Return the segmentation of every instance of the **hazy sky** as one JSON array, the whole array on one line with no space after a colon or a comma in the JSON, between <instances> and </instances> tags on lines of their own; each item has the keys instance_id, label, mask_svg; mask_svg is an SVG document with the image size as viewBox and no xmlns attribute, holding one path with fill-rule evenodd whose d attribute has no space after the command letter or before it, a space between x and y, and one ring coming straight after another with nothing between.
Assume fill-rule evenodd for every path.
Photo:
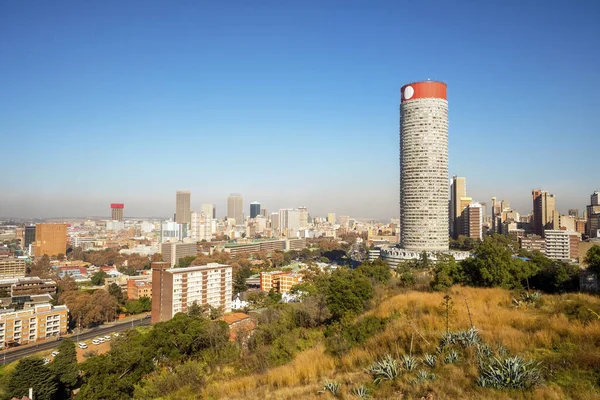
<instances>
[{"instance_id":1,"label":"hazy sky","mask_svg":"<svg viewBox=\"0 0 600 400\"><path fill-rule=\"evenodd\" d=\"M247 214L250 201L259 200L268 210L305 205L314 216L332 212L360 217L388 218L398 214L399 87L406 83L430 78L448 83L450 130L450 175L466 176L468 193L476 200L507 199L523 214L531 210L531 188L538 187L556 194L558 209L584 208L593 190L600 187L599 156L600 134L600 1L323 1L116 1L1 1L0 14L0 216L32 217L109 215L109 202L125 202L125 216L173 215L176 190L192 190L192 209L203 203L216 203L219 216L224 214L227 194L241 192Z\"/></svg>"}]
</instances>

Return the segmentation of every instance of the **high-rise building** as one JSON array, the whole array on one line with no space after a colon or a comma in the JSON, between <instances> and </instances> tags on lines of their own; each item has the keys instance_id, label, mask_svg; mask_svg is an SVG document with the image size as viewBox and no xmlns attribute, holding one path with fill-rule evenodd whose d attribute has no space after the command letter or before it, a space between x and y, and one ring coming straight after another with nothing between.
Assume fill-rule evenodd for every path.
<instances>
[{"instance_id":1,"label":"high-rise building","mask_svg":"<svg viewBox=\"0 0 600 400\"><path fill-rule=\"evenodd\" d=\"M193 241L198 242L203 240L210 241L212 237L212 219L203 212L200 213L192 212L191 217L190 236Z\"/></svg>"},{"instance_id":2,"label":"high-rise building","mask_svg":"<svg viewBox=\"0 0 600 400\"><path fill-rule=\"evenodd\" d=\"M590 238L595 238L600 236L600 191L596 190L590 197L590 204L586 208L586 235Z\"/></svg>"},{"instance_id":3,"label":"high-rise building","mask_svg":"<svg viewBox=\"0 0 600 400\"><path fill-rule=\"evenodd\" d=\"M554 195L539 189L532 190L533 204L533 230L535 234L544 237L544 230L558 228L554 226L554 220L557 215L555 208L555 200ZM558 225L558 219L555 224Z\"/></svg>"},{"instance_id":4,"label":"high-rise building","mask_svg":"<svg viewBox=\"0 0 600 400\"><path fill-rule=\"evenodd\" d=\"M468 206L472 203L472 198L467 196L465 197L461 197L458 202L459 208L462 212L456 217L457 223L457 236L459 235L468 236L468 219L467 210Z\"/></svg>"},{"instance_id":5,"label":"high-rise building","mask_svg":"<svg viewBox=\"0 0 600 400\"><path fill-rule=\"evenodd\" d=\"M178 264L181 259L185 257L196 256L198 255L197 244L196 242L190 243L181 243L171 242L161 244L161 251L163 262L169 263L171 267L173 267Z\"/></svg>"},{"instance_id":6,"label":"high-rise building","mask_svg":"<svg viewBox=\"0 0 600 400\"><path fill-rule=\"evenodd\" d=\"M464 217L465 229L465 235L473 239L482 240L483 238L483 233L482 229L483 223L483 216L481 204L476 202L474 203L470 203L463 212Z\"/></svg>"},{"instance_id":7,"label":"high-rise building","mask_svg":"<svg viewBox=\"0 0 600 400\"><path fill-rule=\"evenodd\" d=\"M261 205L259 202L255 201L250 204L250 218L256 218L259 214L260 216Z\"/></svg>"},{"instance_id":8,"label":"high-rise building","mask_svg":"<svg viewBox=\"0 0 600 400\"><path fill-rule=\"evenodd\" d=\"M111 207L111 220L114 221L123 221L123 218L124 204L120 203L112 203L110 207Z\"/></svg>"},{"instance_id":9,"label":"high-rise building","mask_svg":"<svg viewBox=\"0 0 600 400\"><path fill-rule=\"evenodd\" d=\"M459 230L460 222L459 220L463 210L460 207L460 199L467 196L466 191L466 177L461 177L453 176L452 179L450 191L450 234L453 238L457 238L459 234Z\"/></svg>"},{"instance_id":10,"label":"high-rise building","mask_svg":"<svg viewBox=\"0 0 600 400\"><path fill-rule=\"evenodd\" d=\"M576 260L579 256L579 244L581 236L578 232L563 230L545 230L545 253L548 258L560 260Z\"/></svg>"},{"instance_id":11,"label":"high-rise building","mask_svg":"<svg viewBox=\"0 0 600 400\"><path fill-rule=\"evenodd\" d=\"M35 246L35 257L40 257L44 255L47 255L51 257L60 254L66 254L67 244L67 224L37 224L35 236L36 237Z\"/></svg>"},{"instance_id":12,"label":"high-rise building","mask_svg":"<svg viewBox=\"0 0 600 400\"><path fill-rule=\"evenodd\" d=\"M26 226L25 228L24 237L25 235L24 244L24 249L27 249L30 245L35 243L35 235L36 229L35 225L31 225L33 226Z\"/></svg>"},{"instance_id":13,"label":"high-rise building","mask_svg":"<svg viewBox=\"0 0 600 400\"><path fill-rule=\"evenodd\" d=\"M576 217L574 218L579 218L579 210L577 209L569 209L568 211L568 215L571 216Z\"/></svg>"},{"instance_id":14,"label":"high-rise building","mask_svg":"<svg viewBox=\"0 0 600 400\"><path fill-rule=\"evenodd\" d=\"M260 215L261 215L266 218L268 218L269 214L267 209L261 207L260 211Z\"/></svg>"},{"instance_id":15,"label":"high-rise building","mask_svg":"<svg viewBox=\"0 0 600 400\"><path fill-rule=\"evenodd\" d=\"M169 320L176 314L180 312L187 312L189 306L195 303L202 305L208 304L216 308L220 308L225 312L231 312L232 286L232 266L213 263L201 266L194 266L183 268L170 268L169 263L152 263L152 322L155 323Z\"/></svg>"},{"instance_id":16,"label":"high-rise building","mask_svg":"<svg viewBox=\"0 0 600 400\"><path fill-rule=\"evenodd\" d=\"M334 213L328 213L327 216L327 222L330 224L335 224L336 222L336 214Z\"/></svg>"},{"instance_id":17,"label":"high-rise building","mask_svg":"<svg viewBox=\"0 0 600 400\"><path fill-rule=\"evenodd\" d=\"M298 232L300 228L300 213L298 209L281 209L279 213L279 230L280 234L289 237L296 237Z\"/></svg>"},{"instance_id":18,"label":"high-rise building","mask_svg":"<svg viewBox=\"0 0 600 400\"><path fill-rule=\"evenodd\" d=\"M202 212L208 217L212 219L216 219L216 206L213 204L202 204L201 207L201 212Z\"/></svg>"},{"instance_id":19,"label":"high-rise building","mask_svg":"<svg viewBox=\"0 0 600 400\"><path fill-rule=\"evenodd\" d=\"M448 183L448 112L447 87L445 83L430 81L410 83L401 88L400 119L400 201L401 247L413 251L447 251L449 246Z\"/></svg>"},{"instance_id":20,"label":"high-rise building","mask_svg":"<svg viewBox=\"0 0 600 400\"><path fill-rule=\"evenodd\" d=\"M303 206L299 207L298 206L299 216L299 223L300 229L307 229L309 224L308 219L308 212L307 207Z\"/></svg>"},{"instance_id":21,"label":"high-rise building","mask_svg":"<svg viewBox=\"0 0 600 400\"><path fill-rule=\"evenodd\" d=\"M244 225L243 210L243 198L241 194L230 194L227 200L227 219L234 219L237 225Z\"/></svg>"},{"instance_id":22,"label":"high-rise building","mask_svg":"<svg viewBox=\"0 0 600 400\"><path fill-rule=\"evenodd\" d=\"M190 224L191 220L191 213L190 200L191 196L190 191L176 191L176 209L175 222L181 224Z\"/></svg>"},{"instance_id":23,"label":"high-rise building","mask_svg":"<svg viewBox=\"0 0 600 400\"><path fill-rule=\"evenodd\" d=\"M277 213L272 213L270 217L271 227L272 230L274 234L280 232L280 215L277 211Z\"/></svg>"}]
</instances>

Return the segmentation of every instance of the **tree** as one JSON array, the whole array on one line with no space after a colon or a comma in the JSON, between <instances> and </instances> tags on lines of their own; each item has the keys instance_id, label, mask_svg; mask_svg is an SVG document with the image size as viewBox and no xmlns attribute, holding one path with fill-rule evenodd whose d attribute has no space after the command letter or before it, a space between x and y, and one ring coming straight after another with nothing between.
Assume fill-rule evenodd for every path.
<instances>
[{"instance_id":1,"label":"tree","mask_svg":"<svg viewBox=\"0 0 600 400\"><path fill-rule=\"evenodd\" d=\"M140 297L139 299L126 302L126 307L128 313L137 314L145 312L151 311L152 307L151 299L147 297Z\"/></svg>"},{"instance_id":2,"label":"tree","mask_svg":"<svg viewBox=\"0 0 600 400\"><path fill-rule=\"evenodd\" d=\"M123 292L118 284L113 282L109 286L109 288L108 293L115 298L116 301L120 304L124 303L125 299Z\"/></svg>"},{"instance_id":3,"label":"tree","mask_svg":"<svg viewBox=\"0 0 600 400\"><path fill-rule=\"evenodd\" d=\"M65 255L63 253L59 253L56 258L57 258L58 261L63 261L65 259Z\"/></svg>"},{"instance_id":4,"label":"tree","mask_svg":"<svg viewBox=\"0 0 600 400\"><path fill-rule=\"evenodd\" d=\"M105 272L101 270L100 270L93 275L92 275L91 279L91 283L95 286L100 286L104 285L105 281L105 278L109 276Z\"/></svg>"},{"instance_id":5,"label":"tree","mask_svg":"<svg viewBox=\"0 0 600 400\"><path fill-rule=\"evenodd\" d=\"M600 275L600 245L593 245L587 252L584 261L588 266L588 270Z\"/></svg>"},{"instance_id":6,"label":"tree","mask_svg":"<svg viewBox=\"0 0 600 400\"><path fill-rule=\"evenodd\" d=\"M184 268L189 267L192 263L197 257L195 256L188 256L182 258L178 261L177 266L179 268Z\"/></svg>"},{"instance_id":7,"label":"tree","mask_svg":"<svg viewBox=\"0 0 600 400\"><path fill-rule=\"evenodd\" d=\"M79 376L79 369L78 367L76 350L74 342L70 339L66 338L58 345L58 354L50 365L50 368L56 376L61 384L64 394L68 395L76 387Z\"/></svg>"},{"instance_id":8,"label":"tree","mask_svg":"<svg viewBox=\"0 0 600 400\"><path fill-rule=\"evenodd\" d=\"M456 262L453 256L444 256L440 255L434 269L434 278L430 284L432 289L438 291L442 291L446 290L456 283L464 283L465 279L463 270L461 264Z\"/></svg>"},{"instance_id":9,"label":"tree","mask_svg":"<svg viewBox=\"0 0 600 400\"><path fill-rule=\"evenodd\" d=\"M248 286L246 282L246 279L240 269L234 273L233 288L233 292L236 293L242 293L248 290Z\"/></svg>"},{"instance_id":10,"label":"tree","mask_svg":"<svg viewBox=\"0 0 600 400\"><path fill-rule=\"evenodd\" d=\"M356 271L362 274L370 279L374 284L379 283L388 283L391 278L391 274L389 265L385 261L378 259L371 262L367 260L357 267Z\"/></svg>"},{"instance_id":11,"label":"tree","mask_svg":"<svg viewBox=\"0 0 600 400\"><path fill-rule=\"evenodd\" d=\"M16 366L8 383L8 393L9 397L16 397L20 399L24 396L28 395L29 388L33 388L34 395L36 400L49 400L53 399L57 391L57 379L51 370L43 363L42 359L35 357L27 357L20 360Z\"/></svg>"},{"instance_id":12,"label":"tree","mask_svg":"<svg viewBox=\"0 0 600 400\"><path fill-rule=\"evenodd\" d=\"M30 272L30 276L35 276L44 278L49 276L50 272L50 258L46 255L44 255L38 259L36 259L35 263L31 267Z\"/></svg>"}]
</instances>

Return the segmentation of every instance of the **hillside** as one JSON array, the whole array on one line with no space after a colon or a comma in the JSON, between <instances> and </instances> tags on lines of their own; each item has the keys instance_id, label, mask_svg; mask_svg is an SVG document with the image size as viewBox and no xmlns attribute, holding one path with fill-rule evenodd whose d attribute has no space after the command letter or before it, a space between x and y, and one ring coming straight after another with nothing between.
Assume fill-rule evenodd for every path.
<instances>
[{"instance_id":1,"label":"hillside","mask_svg":"<svg viewBox=\"0 0 600 400\"><path fill-rule=\"evenodd\" d=\"M542 295L541 299L517 304L513 299L517 294L500 288L484 289L453 287L449 292L451 303L448 319L450 331L466 331L473 325L494 354L501 358L504 353L540 363L541 383L532 389L522 390L500 390L480 387L475 383L479 377L476 346L447 346L438 357L435 368L424 366L423 359L425 354L435 355L442 335L446 330L446 316L443 293L411 291L388 298L359 318L375 317L387 320L383 330L359 344L333 355L321 343L298 354L293 361L263 373L241 377L233 371L225 369L220 371L221 379L209 383L202 396L209 399L290 399L333 398L333 394L317 395L327 381L340 383L339 398L358 398L350 394L352 389L364 384L373 398L479 399L483 398L500 399L528 398L537 399L600 399L600 320L591 310L600 311L600 298L584 294ZM412 372L402 371L394 381L384 380L375 385L371 375L364 370L388 354L397 359L412 352L421 364ZM453 349L459 357L455 363L447 363L443 360ZM419 369L426 371L429 377L415 383ZM170 398L181 398L185 394L181 392Z\"/></svg>"}]
</instances>

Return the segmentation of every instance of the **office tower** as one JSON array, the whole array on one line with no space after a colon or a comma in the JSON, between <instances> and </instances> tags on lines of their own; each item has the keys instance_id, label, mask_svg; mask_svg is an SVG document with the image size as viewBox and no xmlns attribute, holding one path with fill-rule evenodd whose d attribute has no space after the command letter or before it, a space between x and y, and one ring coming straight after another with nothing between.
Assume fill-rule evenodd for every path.
<instances>
[{"instance_id":1,"label":"office tower","mask_svg":"<svg viewBox=\"0 0 600 400\"><path fill-rule=\"evenodd\" d=\"M178 264L181 259L185 257L196 256L198 255L197 244L196 242L190 243L172 242L167 243L161 243L161 251L163 262L169 263L171 267L173 267Z\"/></svg>"},{"instance_id":2,"label":"office tower","mask_svg":"<svg viewBox=\"0 0 600 400\"><path fill-rule=\"evenodd\" d=\"M466 177L461 177L453 176L450 189L450 221L449 225L450 229L450 234L453 238L457 238L459 234L459 230L460 222L459 220L462 213L462 209L460 209L460 199L467 196L466 193Z\"/></svg>"},{"instance_id":3,"label":"office tower","mask_svg":"<svg viewBox=\"0 0 600 400\"><path fill-rule=\"evenodd\" d=\"M309 224L308 219L308 214L307 207L303 206L299 207L298 206L299 216L299 223L300 229L307 229Z\"/></svg>"},{"instance_id":4,"label":"office tower","mask_svg":"<svg viewBox=\"0 0 600 400\"><path fill-rule=\"evenodd\" d=\"M336 214L334 213L328 213L327 216L327 222L330 224L335 224L336 222Z\"/></svg>"},{"instance_id":5,"label":"office tower","mask_svg":"<svg viewBox=\"0 0 600 400\"><path fill-rule=\"evenodd\" d=\"M37 224L35 236L36 237L35 246L35 257L40 257L44 255L47 255L51 257L60 254L66 254L67 242L67 224Z\"/></svg>"},{"instance_id":6,"label":"office tower","mask_svg":"<svg viewBox=\"0 0 600 400\"><path fill-rule=\"evenodd\" d=\"M600 192L596 190L590 197L590 204L586 208L586 233L589 238L593 238L600 237Z\"/></svg>"},{"instance_id":7,"label":"office tower","mask_svg":"<svg viewBox=\"0 0 600 400\"><path fill-rule=\"evenodd\" d=\"M188 311L189 306L195 303L199 305L210 305L216 308L220 308L225 312L231 312L232 286L232 266L214 263L201 266L194 266L183 268L170 268L169 263L152 263L152 323L166 321L172 318L176 313Z\"/></svg>"},{"instance_id":8,"label":"office tower","mask_svg":"<svg viewBox=\"0 0 600 400\"><path fill-rule=\"evenodd\" d=\"M465 228L464 229L465 235L473 239L479 240L483 240L483 234L482 230L483 222L483 212L481 204L476 202L474 203L470 203L463 212Z\"/></svg>"},{"instance_id":9,"label":"office tower","mask_svg":"<svg viewBox=\"0 0 600 400\"><path fill-rule=\"evenodd\" d=\"M298 209L281 209L279 212L279 231L281 235L285 235L287 237L296 237L298 232L300 228L300 213Z\"/></svg>"},{"instance_id":10,"label":"office tower","mask_svg":"<svg viewBox=\"0 0 600 400\"><path fill-rule=\"evenodd\" d=\"M544 229L551 229L555 228L555 221L558 225L558 220L554 221L555 217L557 217L557 213L555 209L555 200L554 195L539 189L532 190L533 204L533 230L535 234L544 237Z\"/></svg>"},{"instance_id":11,"label":"office tower","mask_svg":"<svg viewBox=\"0 0 600 400\"><path fill-rule=\"evenodd\" d=\"M510 206L509 201L505 200L502 200L500 204L500 211L503 212L506 210L510 210Z\"/></svg>"},{"instance_id":12,"label":"office tower","mask_svg":"<svg viewBox=\"0 0 600 400\"><path fill-rule=\"evenodd\" d=\"M175 242L183 240L183 238L187 237L188 230L187 229L188 224L179 224L175 222L171 221L166 221L161 224L161 243L168 242Z\"/></svg>"},{"instance_id":13,"label":"office tower","mask_svg":"<svg viewBox=\"0 0 600 400\"><path fill-rule=\"evenodd\" d=\"M227 219L234 219L237 225L244 225L243 210L243 198L241 194L230 194L227 200Z\"/></svg>"},{"instance_id":14,"label":"office tower","mask_svg":"<svg viewBox=\"0 0 600 400\"><path fill-rule=\"evenodd\" d=\"M26 249L28 248L30 244L34 244L35 242L35 236L36 228L33 224L32 226L26 226L25 229L25 236L24 247L22 248Z\"/></svg>"},{"instance_id":15,"label":"office tower","mask_svg":"<svg viewBox=\"0 0 600 400\"><path fill-rule=\"evenodd\" d=\"M191 216L190 199L191 196L190 191L176 191L176 209L175 222L181 224L190 224L191 220Z\"/></svg>"},{"instance_id":16,"label":"office tower","mask_svg":"<svg viewBox=\"0 0 600 400\"><path fill-rule=\"evenodd\" d=\"M460 198L458 202L458 209L460 210L460 214L456 217L457 223L457 236L459 235L468 236L468 231L467 227L468 221L467 208L472 202L472 198L467 196Z\"/></svg>"},{"instance_id":17,"label":"office tower","mask_svg":"<svg viewBox=\"0 0 600 400\"><path fill-rule=\"evenodd\" d=\"M268 215L268 210L266 208L262 208L262 206L260 210L260 215L264 216L262 217L268 218L269 214Z\"/></svg>"},{"instance_id":18,"label":"office tower","mask_svg":"<svg viewBox=\"0 0 600 400\"><path fill-rule=\"evenodd\" d=\"M342 227L347 228L349 227L349 223L350 217L348 216L341 216L337 217L337 219L338 224Z\"/></svg>"},{"instance_id":19,"label":"office tower","mask_svg":"<svg viewBox=\"0 0 600 400\"><path fill-rule=\"evenodd\" d=\"M492 233L497 233L497 225L496 227L497 220L496 222L497 215L496 208L497 200L496 196L491 198L492 202Z\"/></svg>"},{"instance_id":20,"label":"office tower","mask_svg":"<svg viewBox=\"0 0 600 400\"><path fill-rule=\"evenodd\" d=\"M280 230L280 221L279 212L275 212L277 213L272 213L270 217L271 224L271 228L273 232L273 233L281 231Z\"/></svg>"},{"instance_id":21,"label":"office tower","mask_svg":"<svg viewBox=\"0 0 600 400\"><path fill-rule=\"evenodd\" d=\"M256 218L259 214L260 216L261 205L259 202L255 201L250 204L250 218Z\"/></svg>"},{"instance_id":22,"label":"office tower","mask_svg":"<svg viewBox=\"0 0 600 400\"><path fill-rule=\"evenodd\" d=\"M201 212L205 214L208 217L212 219L216 219L216 206L213 204L202 204L201 207Z\"/></svg>"},{"instance_id":23,"label":"office tower","mask_svg":"<svg viewBox=\"0 0 600 400\"><path fill-rule=\"evenodd\" d=\"M449 239L448 190L448 106L445 83L429 81L408 84L401 88L400 121L400 201L401 245L404 249L414 251L448 251Z\"/></svg>"},{"instance_id":24,"label":"office tower","mask_svg":"<svg viewBox=\"0 0 600 400\"><path fill-rule=\"evenodd\" d=\"M113 203L110 205L111 209L111 220L114 221L119 221L119 222L123 221L123 216L124 204L118 203Z\"/></svg>"},{"instance_id":25,"label":"office tower","mask_svg":"<svg viewBox=\"0 0 600 400\"><path fill-rule=\"evenodd\" d=\"M569 209L568 211L568 215L571 216L576 217L574 218L579 218L579 210L577 209Z\"/></svg>"}]
</instances>

